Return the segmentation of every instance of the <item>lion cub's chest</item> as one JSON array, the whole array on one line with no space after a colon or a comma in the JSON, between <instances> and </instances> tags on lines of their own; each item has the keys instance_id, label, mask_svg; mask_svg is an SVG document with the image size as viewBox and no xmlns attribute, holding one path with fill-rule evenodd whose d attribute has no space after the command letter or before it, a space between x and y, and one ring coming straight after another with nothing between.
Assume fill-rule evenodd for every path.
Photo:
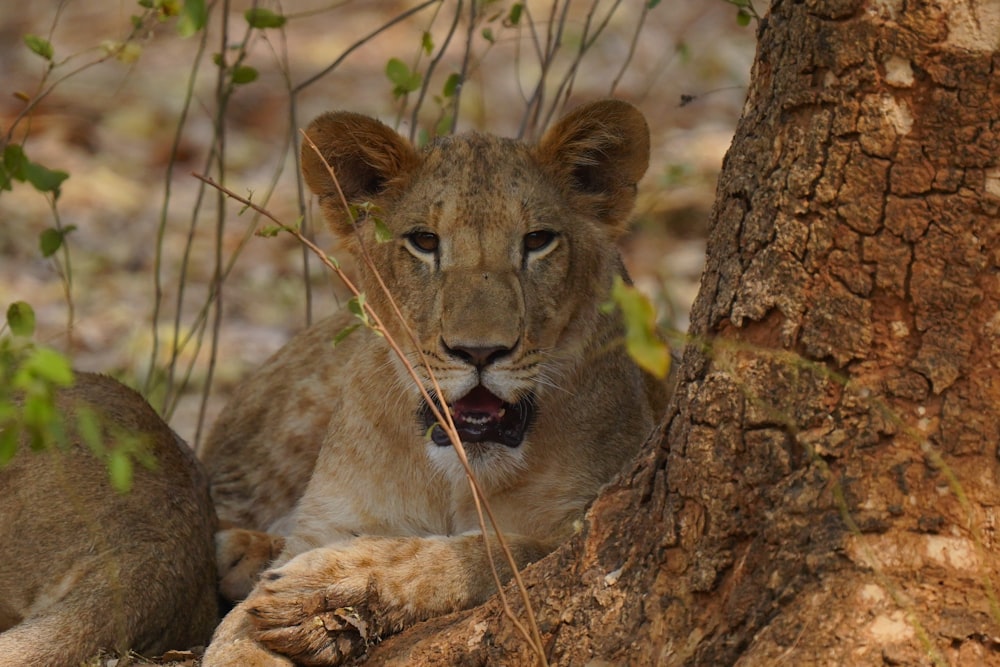
<instances>
[{"instance_id":1,"label":"lion cub's chest","mask_svg":"<svg viewBox=\"0 0 1000 667\"><path fill-rule=\"evenodd\" d=\"M355 442L334 444L328 440L320 457L308 490L297 507L293 532L317 544L333 542L361 534L403 536L455 535L481 529L468 479L447 475L433 464L426 450L433 447L416 436L410 436L405 444L397 441L380 445L373 439L360 448ZM502 520L502 529L524 532L529 516L535 521L545 513L542 490L519 488L516 493L505 492L492 495L491 504Z\"/></svg>"}]
</instances>

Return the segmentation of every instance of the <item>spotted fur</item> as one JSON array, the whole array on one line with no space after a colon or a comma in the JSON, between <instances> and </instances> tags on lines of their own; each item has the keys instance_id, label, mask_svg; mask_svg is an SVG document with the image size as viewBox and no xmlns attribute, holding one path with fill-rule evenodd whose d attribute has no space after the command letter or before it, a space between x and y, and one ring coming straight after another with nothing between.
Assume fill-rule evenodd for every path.
<instances>
[{"instance_id":1,"label":"spotted fur","mask_svg":"<svg viewBox=\"0 0 1000 667\"><path fill-rule=\"evenodd\" d=\"M418 151L383 123L345 111L320 116L306 132L322 153L303 147L303 174L333 229L359 260L361 286L430 393L436 377L442 398L462 421L466 453L520 567L546 554L572 534L588 503L635 451L653 426L655 414L647 383L623 350L619 316L602 311L614 276L624 274L614 242L626 228L637 184L648 164L648 129L640 113L624 102L606 101L584 106L565 117L535 146L478 132L443 138ZM363 651L368 641L432 616L476 604L495 592L470 488L454 450L428 435L425 401L380 334L360 328L335 347L332 339L355 320L343 313L327 319L293 340L242 387L213 431L206 456L221 517L235 527L219 537L224 549L241 528L283 535L284 549L250 594L223 622L204 661L207 666L291 664L332 664ZM374 203L375 213L353 220L346 214L337 185L349 203ZM415 338L396 317L365 256L380 274ZM384 225L392 240L376 242L376 225ZM254 582L243 573L235 577L248 589ZM221 567L239 559L235 548Z\"/></svg>"}]
</instances>

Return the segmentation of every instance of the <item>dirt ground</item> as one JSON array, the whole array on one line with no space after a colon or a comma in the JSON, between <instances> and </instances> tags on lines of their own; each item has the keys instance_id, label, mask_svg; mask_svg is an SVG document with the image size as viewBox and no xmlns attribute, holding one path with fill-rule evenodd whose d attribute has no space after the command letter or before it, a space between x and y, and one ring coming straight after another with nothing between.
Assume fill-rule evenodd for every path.
<instances>
[{"instance_id":1,"label":"dirt ground","mask_svg":"<svg viewBox=\"0 0 1000 667\"><path fill-rule=\"evenodd\" d=\"M38 253L38 235L54 222L48 200L23 183L0 196L0 304L25 299L37 310L40 340L71 353L78 368L111 373L139 387L149 374L153 332L154 276L158 224L164 219L159 369L178 309L181 333L189 332L208 293L215 259L216 197L210 192L199 205L199 184L189 173L205 171L215 109L215 67L207 55L198 69L194 100L179 141L166 208L167 168L199 37L180 38L171 19L140 37L141 55L132 65L110 60L66 77L75 68L101 56L100 44L126 36L138 4L54 0L0 6L0 65L5 93L0 100L0 122L7 131L38 87L47 63L23 44L25 34L50 38L58 64L46 83L65 77L12 133L34 162L70 173L57 204L60 222L77 227L70 238L72 281L72 334L66 335L70 309L55 264ZM658 299L666 323L683 331L700 273L705 229L717 173L742 103L753 47L753 29L737 26L735 9L722 0L660 4L647 13L632 59L614 93L637 104L648 117L653 134L653 161L643 184L635 234L626 241L628 263L639 284ZM269 207L288 221L296 219L296 186L285 142L289 130L288 95L278 57L285 52L289 79L300 82L325 68L356 40L417 2L329 2L295 2L283 36L273 29L251 43L248 61L260 78L235 90L226 117L226 183L239 192L253 191L257 202L275 180ZM206 423L218 412L233 384L306 323L301 250L290 237L250 239L225 283L219 345ZM390 57L413 63L428 25L437 45L443 41L448 21L431 22L432 8L372 39L298 96L298 119L303 124L323 109L346 108L394 121L399 107L383 70ZM539 75L524 51L518 56L516 33L492 21L496 44L491 46L478 34L472 48L479 60L463 91L459 129L486 129L507 135L516 133L527 93ZM625 60L643 3L632 0L620 7L579 68L569 105L607 95ZM209 356L207 339L197 356L188 345L180 359L192 364L187 392L167 417L182 436L193 441ZM581 34L591 3L575 2L565 28L563 54L551 71L565 70ZM244 237L249 221L230 203L225 210L221 250L226 262ZM314 312L318 317L335 307L340 294L313 261ZM245 4L236 2L229 17L230 46L243 40ZM462 28L438 70L444 74L461 66ZM219 12L210 23L209 54L221 51ZM179 308L180 266L190 234L190 263ZM540 26L550 3L529 3ZM428 100L420 122L433 126L435 104ZM594 16L600 18L613 3L599 2ZM697 96L691 104L680 106L682 95ZM319 241L329 247L332 241L320 231Z\"/></svg>"}]
</instances>

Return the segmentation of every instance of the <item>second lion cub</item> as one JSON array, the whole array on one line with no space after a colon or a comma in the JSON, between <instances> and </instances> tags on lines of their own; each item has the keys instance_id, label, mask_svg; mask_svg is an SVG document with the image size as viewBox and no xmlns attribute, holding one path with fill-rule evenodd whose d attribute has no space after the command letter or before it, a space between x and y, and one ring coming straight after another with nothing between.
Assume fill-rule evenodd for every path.
<instances>
[{"instance_id":1,"label":"second lion cub","mask_svg":"<svg viewBox=\"0 0 1000 667\"><path fill-rule=\"evenodd\" d=\"M206 643L218 619L213 541L216 522L206 477L187 445L168 427L140 395L109 377L77 372L73 385L59 392L56 405L67 435L65 447L55 444L40 452L31 451L29 435L18 432L18 449L12 460L0 466L0 667L75 667L108 650L123 656L131 649L149 655ZM94 454L83 435L81 413L92 415L101 444L111 450L125 437L141 439L153 468L136 463L133 489L123 494L111 486L106 462Z\"/></svg>"},{"instance_id":2,"label":"second lion cub","mask_svg":"<svg viewBox=\"0 0 1000 667\"><path fill-rule=\"evenodd\" d=\"M578 108L556 124L536 146L480 133L441 138L419 151L381 122L344 111L318 117L306 131L336 175L308 145L303 148L303 174L333 229L356 256L369 256L414 335L398 321L375 275L360 261L360 286L436 402L449 409L465 451L520 567L544 555L572 534L588 503L633 454L654 425L654 411L645 380L623 349L619 316L601 311L615 277L624 272L614 241L624 232L649 155L648 129L640 112L622 101L603 101ZM421 394L382 336L361 328L334 346L333 339L356 319L347 313L333 316L296 337L240 389L213 430L204 457L220 519L239 529L220 532L217 544L230 593L239 595L270 555L269 533L285 536L283 550L250 595L224 619L205 658L205 665L262 665L307 664L334 664L364 651L367 642L426 618L480 603L495 591L469 485L456 454ZM350 220L339 190L350 204L374 203L376 216Z\"/></svg>"}]
</instances>

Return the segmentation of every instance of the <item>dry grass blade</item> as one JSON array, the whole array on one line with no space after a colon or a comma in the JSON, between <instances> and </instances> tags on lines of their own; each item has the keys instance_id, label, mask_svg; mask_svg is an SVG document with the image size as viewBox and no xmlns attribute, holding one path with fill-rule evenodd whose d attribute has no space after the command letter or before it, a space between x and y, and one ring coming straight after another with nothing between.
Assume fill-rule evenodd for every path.
<instances>
[{"instance_id":1,"label":"dry grass blade","mask_svg":"<svg viewBox=\"0 0 1000 667\"><path fill-rule=\"evenodd\" d=\"M390 335L378 313L366 301L361 304L372 323L371 328L380 333L404 366L440 425L445 429L461 463L471 486L487 556L505 613L535 652L540 665L548 665L533 609L515 560L474 474L466 456L449 411L441 411L432 399L397 341ZM290 234L317 256L328 269L332 270L356 298L362 293L339 266L335 263L317 246L297 229L284 223L267 210L203 175L192 173L196 178L268 219ZM504 583L499 576L487 534L487 518L511 571L527 615L527 627L516 617L503 591ZM364 258L387 296L396 316L414 345L431 380L435 392L441 396L441 390L410 328L369 257L364 253ZM303 134L308 145L319 153L314 143ZM323 160L333 177L333 169ZM346 207L347 201L340 192L341 199Z\"/></svg>"}]
</instances>

